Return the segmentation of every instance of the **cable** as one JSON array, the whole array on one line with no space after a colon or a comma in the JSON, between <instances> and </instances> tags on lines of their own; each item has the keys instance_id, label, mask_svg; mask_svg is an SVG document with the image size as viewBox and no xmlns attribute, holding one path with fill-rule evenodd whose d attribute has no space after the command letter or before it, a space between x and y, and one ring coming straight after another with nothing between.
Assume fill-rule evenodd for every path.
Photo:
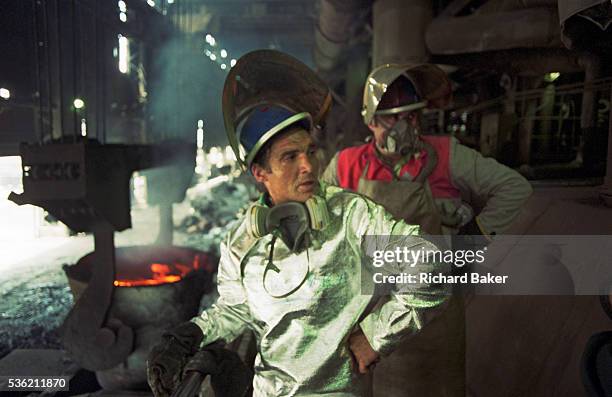
<instances>
[{"instance_id":1,"label":"cable","mask_svg":"<svg viewBox=\"0 0 612 397\"><path fill-rule=\"evenodd\" d=\"M61 142L64 142L64 116L63 112L64 108L63 87L63 83L62 56L62 45L60 23L60 11L59 0L56 0L56 22L57 44L58 64L58 68L59 76L58 74L59 94L59 112L61 133Z\"/></svg>"},{"instance_id":2,"label":"cable","mask_svg":"<svg viewBox=\"0 0 612 397\"><path fill-rule=\"evenodd\" d=\"M38 95L38 117L39 125L37 133L37 140L40 145L42 143L43 129L43 109L41 87L40 55L39 46L38 21L37 15L36 0L32 0L33 30L34 40L35 58L36 80L36 91Z\"/></svg>"},{"instance_id":3,"label":"cable","mask_svg":"<svg viewBox=\"0 0 612 397\"><path fill-rule=\"evenodd\" d=\"M43 11L43 20L45 35L45 50L47 61L46 67L47 71L47 98L49 126L49 136L51 141L53 138L53 130L54 126L53 119L53 103L52 94L51 71L50 42L49 37L50 37L48 16L47 9L47 3L42 3Z\"/></svg>"}]
</instances>

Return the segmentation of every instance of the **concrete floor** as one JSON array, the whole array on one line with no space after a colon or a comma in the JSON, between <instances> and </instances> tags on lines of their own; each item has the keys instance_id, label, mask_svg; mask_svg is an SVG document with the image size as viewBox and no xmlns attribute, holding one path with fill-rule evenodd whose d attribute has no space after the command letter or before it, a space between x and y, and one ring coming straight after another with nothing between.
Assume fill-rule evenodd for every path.
<instances>
[{"instance_id":1,"label":"concrete floor","mask_svg":"<svg viewBox=\"0 0 612 397\"><path fill-rule=\"evenodd\" d=\"M475 329L468 328L468 351L480 353L468 357L468 379L477 395L513 395L521 385L543 392L555 384L554 395L574 396L582 390L578 369L581 352L589 336L604 329L610 329L610 325L594 297L577 299L516 297L505 302L473 301L467 314L468 323L481 325ZM42 238L39 243L23 244L18 248L27 250L29 257L4 262L0 268L0 357L15 348L60 348L60 340L57 331L73 303L61 265L73 263L94 248L92 236ZM553 186L538 187L528 207L517 223L514 234L541 234L612 235L612 209L604 207L597 200L597 187L576 188ZM133 211L133 228L116 234L116 246L122 246L150 244L156 239L158 227L157 208L138 208ZM198 242L182 232L174 232L175 244L197 246ZM175 211L175 221L190 210L188 205L178 205ZM527 374L546 374L532 379ZM520 322L507 322L513 318L521 318ZM558 367L552 363L564 363ZM500 394L501 389L509 392Z\"/></svg>"}]
</instances>

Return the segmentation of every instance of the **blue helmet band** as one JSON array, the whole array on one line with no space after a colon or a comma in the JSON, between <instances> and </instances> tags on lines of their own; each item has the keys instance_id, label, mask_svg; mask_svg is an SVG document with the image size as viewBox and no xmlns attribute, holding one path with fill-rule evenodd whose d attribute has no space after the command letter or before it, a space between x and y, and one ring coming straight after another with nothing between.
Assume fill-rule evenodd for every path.
<instances>
[{"instance_id":1,"label":"blue helmet band","mask_svg":"<svg viewBox=\"0 0 612 397\"><path fill-rule=\"evenodd\" d=\"M249 116L242 128L240 140L246 154L245 163L249 167L262 147L275 135L293 125L298 124L308 131L310 131L312 124L312 119L308 112L295 113L286 109L277 107L272 107L263 111L257 110Z\"/></svg>"}]
</instances>

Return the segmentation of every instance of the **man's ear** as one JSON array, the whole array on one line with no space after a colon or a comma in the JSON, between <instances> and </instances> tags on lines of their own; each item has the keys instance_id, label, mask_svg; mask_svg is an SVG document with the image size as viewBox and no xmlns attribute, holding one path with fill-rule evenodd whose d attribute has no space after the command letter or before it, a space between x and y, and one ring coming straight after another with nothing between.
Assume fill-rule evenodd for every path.
<instances>
[{"instance_id":1,"label":"man's ear","mask_svg":"<svg viewBox=\"0 0 612 397\"><path fill-rule=\"evenodd\" d=\"M267 181L268 177L267 172L264 167L256 163L255 163L251 165L251 171L255 179L258 183L263 183Z\"/></svg>"}]
</instances>

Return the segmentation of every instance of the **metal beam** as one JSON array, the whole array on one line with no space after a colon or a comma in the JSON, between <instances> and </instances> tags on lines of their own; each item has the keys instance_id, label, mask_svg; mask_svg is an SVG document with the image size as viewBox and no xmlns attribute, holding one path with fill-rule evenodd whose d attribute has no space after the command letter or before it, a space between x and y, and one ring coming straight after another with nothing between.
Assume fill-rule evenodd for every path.
<instances>
[{"instance_id":1,"label":"metal beam","mask_svg":"<svg viewBox=\"0 0 612 397\"><path fill-rule=\"evenodd\" d=\"M439 16L444 17L452 17L456 16L459 12L469 5L470 3L474 1L475 0L455 0L446 6L446 7L440 14Z\"/></svg>"}]
</instances>

